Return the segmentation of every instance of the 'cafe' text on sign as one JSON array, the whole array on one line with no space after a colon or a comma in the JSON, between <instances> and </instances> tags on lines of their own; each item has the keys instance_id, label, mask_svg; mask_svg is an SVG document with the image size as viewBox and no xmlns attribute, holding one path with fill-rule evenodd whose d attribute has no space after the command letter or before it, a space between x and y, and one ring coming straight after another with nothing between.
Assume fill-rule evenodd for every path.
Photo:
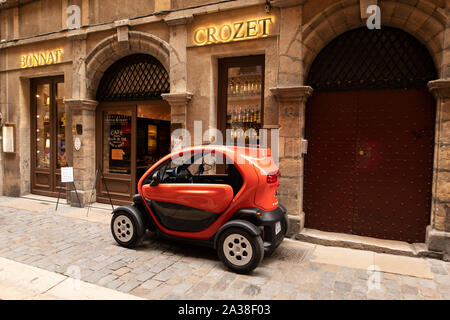
<instances>
[{"instance_id":1,"label":"'cafe' text on sign","mask_svg":"<svg viewBox=\"0 0 450 320\"><path fill-rule=\"evenodd\" d=\"M62 62L63 49L56 49L52 50L44 51L36 53L32 53L25 55L21 55L20 62L20 68L28 68L40 66L50 65L60 63Z\"/></svg>"},{"instance_id":2,"label":"'cafe' text on sign","mask_svg":"<svg viewBox=\"0 0 450 320\"><path fill-rule=\"evenodd\" d=\"M220 43L224 43L243 40L247 40L269 36L271 33L272 25L274 22L274 17L263 17L261 18L257 18L229 23L225 23L221 25L216 25L201 27L195 30L193 38L194 44L198 46Z\"/></svg>"}]
</instances>

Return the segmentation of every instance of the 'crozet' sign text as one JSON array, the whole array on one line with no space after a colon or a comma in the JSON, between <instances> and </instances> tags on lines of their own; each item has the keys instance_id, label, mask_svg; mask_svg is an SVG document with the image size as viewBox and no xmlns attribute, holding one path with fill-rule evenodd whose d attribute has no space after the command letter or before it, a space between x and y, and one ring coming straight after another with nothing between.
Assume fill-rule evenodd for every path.
<instances>
[{"instance_id":1,"label":"'crozet' sign text","mask_svg":"<svg viewBox=\"0 0 450 320\"><path fill-rule=\"evenodd\" d=\"M28 68L40 66L56 64L61 63L62 59L63 49L56 49L54 50L44 51L36 53L32 53L27 55L22 55L20 59L20 68Z\"/></svg>"},{"instance_id":2,"label":"'crozet' sign text","mask_svg":"<svg viewBox=\"0 0 450 320\"><path fill-rule=\"evenodd\" d=\"M246 40L263 37L267 37L271 32L271 28L274 21L274 17L265 17L263 18L258 18L230 23L226 23L219 26L212 26L202 27L195 30L193 40L195 45L199 46L218 43L225 43L235 41Z\"/></svg>"}]
</instances>

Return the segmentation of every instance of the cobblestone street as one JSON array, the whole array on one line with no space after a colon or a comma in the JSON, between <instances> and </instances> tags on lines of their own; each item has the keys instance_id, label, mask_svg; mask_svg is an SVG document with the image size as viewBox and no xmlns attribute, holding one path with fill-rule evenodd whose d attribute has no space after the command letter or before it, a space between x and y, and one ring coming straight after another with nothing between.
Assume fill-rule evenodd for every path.
<instances>
[{"instance_id":1,"label":"cobblestone street","mask_svg":"<svg viewBox=\"0 0 450 320\"><path fill-rule=\"evenodd\" d=\"M250 275L239 275L227 271L219 260L214 250L167 241L148 234L142 244L135 250L119 247L112 237L108 222L109 214L107 210L95 209L86 217L87 209L79 209L61 205L55 213L54 204L35 200L0 197L0 257L72 277L74 268L79 271L83 281L147 299L450 299L450 264L439 260L394 256L366 251L320 246L286 239L273 255L264 259L261 265ZM371 273L368 268L374 265L380 273ZM371 291L368 286L372 283L376 284Z\"/></svg>"}]
</instances>

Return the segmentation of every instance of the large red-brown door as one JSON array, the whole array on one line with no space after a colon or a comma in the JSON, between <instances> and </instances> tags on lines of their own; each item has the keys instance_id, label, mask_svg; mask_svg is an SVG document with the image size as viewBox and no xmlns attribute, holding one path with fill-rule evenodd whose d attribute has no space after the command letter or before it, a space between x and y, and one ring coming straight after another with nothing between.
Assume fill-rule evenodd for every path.
<instances>
[{"instance_id":1,"label":"large red-brown door","mask_svg":"<svg viewBox=\"0 0 450 320\"><path fill-rule=\"evenodd\" d=\"M305 226L326 231L351 233L366 236L415 242L423 242L425 238L425 229L429 222L431 206L431 189L433 160L435 101L426 89L397 89L395 90L367 90L336 92L323 92L314 94L307 105L305 135L309 142L308 153L305 160L304 208L307 217Z\"/></svg>"}]
</instances>

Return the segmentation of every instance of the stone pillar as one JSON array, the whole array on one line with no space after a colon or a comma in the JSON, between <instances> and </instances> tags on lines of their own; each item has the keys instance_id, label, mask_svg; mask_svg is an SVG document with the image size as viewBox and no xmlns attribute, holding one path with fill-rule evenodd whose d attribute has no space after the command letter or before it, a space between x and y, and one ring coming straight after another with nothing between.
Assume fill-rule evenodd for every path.
<instances>
[{"instance_id":1,"label":"stone pillar","mask_svg":"<svg viewBox=\"0 0 450 320\"><path fill-rule=\"evenodd\" d=\"M431 223L427 228L426 242L429 250L444 253L444 258L449 261L450 259L450 79L440 79L428 82L428 87L437 99L437 103L435 143L433 197Z\"/></svg>"},{"instance_id":2,"label":"stone pillar","mask_svg":"<svg viewBox=\"0 0 450 320\"><path fill-rule=\"evenodd\" d=\"M304 113L306 100L312 93L312 88L304 86L302 21L303 4L306 0L275 0L270 3L280 10L279 22L277 87L269 89L278 103L279 145L279 164L281 175L279 194L280 203L287 207L290 223L290 229L288 235L298 234L304 226L305 217L302 207L303 175L303 135Z\"/></svg>"},{"instance_id":3,"label":"stone pillar","mask_svg":"<svg viewBox=\"0 0 450 320\"><path fill-rule=\"evenodd\" d=\"M73 49L72 54L73 63L72 68L72 92L67 95L70 97L65 100L67 120L66 132L68 163L74 167L74 178L81 204L84 207L89 200L94 183L96 162L95 141L95 110L99 102L87 99L87 83L85 58L87 54L86 43L86 35L84 31L80 30L74 30L69 32L68 37L72 42ZM67 200L74 206L78 206L78 200L74 190L67 193ZM81 144L80 150L76 150L75 145L75 140L79 140Z\"/></svg>"},{"instance_id":4,"label":"stone pillar","mask_svg":"<svg viewBox=\"0 0 450 320\"><path fill-rule=\"evenodd\" d=\"M279 67L277 80L278 84L278 87L291 86L298 86L303 84L303 70L302 29L302 18L303 4L306 0L276 0L271 2L273 6L280 8L279 27Z\"/></svg>"},{"instance_id":5,"label":"stone pillar","mask_svg":"<svg viewBox=\"0 0 450 320\"><path fill-rule=\"evenodd\" d=\"M297 234L303 229L305 218L302 205L303 199L303 167L304 161L303 157L304 147L304 123L305 105L308 98L312 93L313 89L308 86L299 86L295 87L285 87L271 88L270 90L279 104L279 123L280 127L279 136L279 151L281 178L279 190L279 200L287 209L290 222L290 227L289 234Z\"/></svg>"},{"instance_id":6,"label":"stone pillar","mask_svg":"<svg viewBox=\"0 0 450 320\"><path fill-rule=\"evenodd\" d=\"M85 206L89 199L94 184L95 174L95 155L96 151L95 144L95 112L98 102L93 100L73 99L66 99L66 106L68 107L71 118L73 137L72 145L74 147L74 142L77 138L82 143L79 151L72 147L72 163L74 170L74 175L75 183L82 206ZM78 206L78 200L74 191L71 191L68 195L68 201L74 206Z\"/></svg>"},{"instance_id":7,"label":"stone pillar","mask_svg":"<svg viewBox=\"0 0 450 320\"><path fill-rule=\"evenodd\" d=\"M171 134L174 130L181 129L186 129L187 125L187 110L188 104L194 94L187 92L177 93L162 94L162 98L168 102L171 107ZM189 142L185 141L183 143L184 145L192 143L192 141ZM172 140L172 145L174 142ZM186 139L187 137L182 138Z\"/></svg>"},{"instance_id":8,"label":"stone pillar","mask_svg":"<svg viewBox=\"0 0 450 320\"><path fill-rule=\"evenodd\" d=\"M186 50L187 46L187 34L188 36L187 24L192 21L192 15L186 16L169 16L163 20L170 26L170 68L169 72L170 78L170 94L162 94L162 98L170 104L171 108L171 132L177 129L187 128L187 107L194 94L187 91L187 68L186 64L187 58L187 54Z\"/></svg>"},{"instance_id":9,"label":"stone pillar","mask_svg":"<svg viewBox=\"0 0 450 320\"><path fill-rule=\"evenodd\" d=\"M440 70L440 78L441 78L445 79L450 78L450 1L448 0L446 2L446 8L445 8L447 15L447 19L444 32L443 43L442 60Z\"/></svg>"}]
</instances>

